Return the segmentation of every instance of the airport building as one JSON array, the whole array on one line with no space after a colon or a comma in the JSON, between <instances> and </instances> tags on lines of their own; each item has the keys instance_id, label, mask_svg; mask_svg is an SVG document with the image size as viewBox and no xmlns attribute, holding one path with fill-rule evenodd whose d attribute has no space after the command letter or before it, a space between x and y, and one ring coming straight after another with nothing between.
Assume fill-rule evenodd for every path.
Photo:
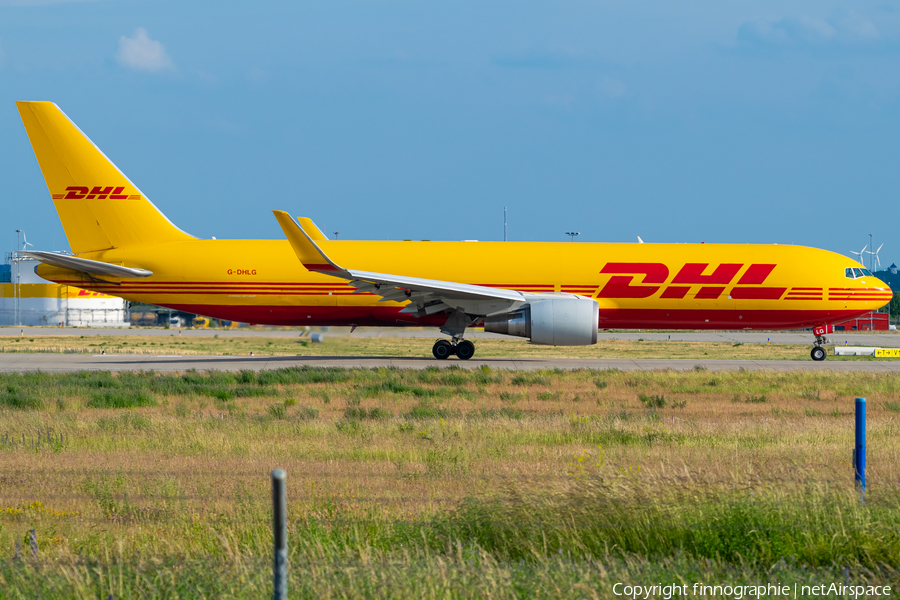
<instances>
[{"instance_id":1,"label":"airport building","mask_svg":"<svg viewBox=\"0 0 900 600\"><path fill-rule=\"evenodd\" d=\"M35 274L34 269L39 262L23 257L7 255L7 261L0 265L0 326L48 326L129 327L126 300L70 286L57 284L43 279Z\"/></svg>"},{"instance_id":2,"label":"airport building","mask_svg":"<svg viewBox=\"0 0 900 600\"><path fill-rule=\"evenodd\" d=\"M887 331L890 329L889 314L885 313L874 312L862 317L834 325L834 331Z\"/></svg>"}]
</instances>

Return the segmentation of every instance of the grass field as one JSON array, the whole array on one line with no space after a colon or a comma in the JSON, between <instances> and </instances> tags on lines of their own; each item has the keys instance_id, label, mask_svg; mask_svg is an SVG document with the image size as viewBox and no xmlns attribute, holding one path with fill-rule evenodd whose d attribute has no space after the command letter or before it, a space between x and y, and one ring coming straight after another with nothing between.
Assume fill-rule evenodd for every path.
<instances>
[{"instance_id":1,"label":"grass field","mask_svg":"<svg viewBox=\"0 0 900 600\"><path fill-rule=\"evenodd\" d=\"M0 336L0 352L99 353L115 354L248 355L253 352L255 356L430 356L434 339L423 338L326 336L324 343L311 343L308 337L179 337L176 331L167 336L55 336L51 334L30 337ZM624 340L600 341L597 345L574 347L552 347L530 344L526 339L476 339L476 357L545 358L642 358L808 360L812 342L811 336L809 344L785 344L631 341ZM839 357L829 356L827 360L876 360L872 357ZM878 360L900 360L880 358Z\"/></svg>"},{"instance_id":2,"label":"grass field","mask_svg":"<svg viewBox=\"0 0 900 600\"><path fill-rule=\"evenodd\" d=\"M270 593L270 470L278 466L288 470L290 589L298 597L613 597L614 584L701 583L738 584L900 583L900 377L888 374L853 373L540 371L502 372L485 369L367 370L295 368L268 372L156 374L150 373L0 374L0 598L260 597ZM868 490L864 504L855 489L850 465L854 396L868 397ZM28 532L36 530L36 557Z\"/></svg>"}]
</instances>

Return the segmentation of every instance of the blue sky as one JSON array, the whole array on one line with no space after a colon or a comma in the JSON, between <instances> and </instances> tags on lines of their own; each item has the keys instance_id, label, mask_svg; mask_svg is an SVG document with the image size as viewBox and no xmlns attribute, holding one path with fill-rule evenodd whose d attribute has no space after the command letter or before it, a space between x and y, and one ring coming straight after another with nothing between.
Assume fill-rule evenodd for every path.
<instances>
[{"instance_id":1,"label":"blue sky","mask_svg":"<svg viewBox=\"0 0 900 600\"><path fill-rule=\"evenodd\" d=\"M863 247L872 233L885 261L900 260L896 212L900 177L900 8L885 2L582 2L275 2L71 1L0 0L0 177L4 185L0 240L10 240L19 227L39 249L65 248L64 236L14 104L15 99L53 99L175 224L201 238L282 238L271 208L311 217L324 229L355 239L502 239L502 208L508 205L510 240L561 240L573 229L590 241L742 242L807 244L846 253Z\"/></svg>"}]
</instances>

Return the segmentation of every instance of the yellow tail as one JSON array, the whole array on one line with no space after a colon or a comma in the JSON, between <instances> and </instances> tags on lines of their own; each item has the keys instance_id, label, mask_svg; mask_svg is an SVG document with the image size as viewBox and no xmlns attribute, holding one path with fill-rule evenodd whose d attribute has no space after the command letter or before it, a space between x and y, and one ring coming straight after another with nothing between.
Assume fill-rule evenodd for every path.
<instances>
[{"instance_id":1,"label":"yellow tail","mask_svg":"<svg viewBox=\"0 0 900 600\"><path fill-rule=\"evenodd\" d=\"M34 151L72 250L75 254L153 243L195 239L172 224L54 103L45 101L23 101L16 103Z\"/></svg>"}]
</instances>

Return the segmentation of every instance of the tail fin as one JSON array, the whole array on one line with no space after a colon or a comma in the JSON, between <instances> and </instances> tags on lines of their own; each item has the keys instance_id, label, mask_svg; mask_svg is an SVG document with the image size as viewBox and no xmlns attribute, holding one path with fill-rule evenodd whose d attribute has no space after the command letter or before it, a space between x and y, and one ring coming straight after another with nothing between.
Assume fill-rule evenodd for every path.
<instances>
[{"instance_id":1,"label":"tail fin","mask_svg":"<svg viewBox=\"0 0 900 600\"><path fill-rule=\"evenodd\" d=\"M39 164L72 250L76 254L93 251L154 243L195 239L172 224L54 103L43 101L16 102L16 103Z\"/></svg>"}]
</instances>

